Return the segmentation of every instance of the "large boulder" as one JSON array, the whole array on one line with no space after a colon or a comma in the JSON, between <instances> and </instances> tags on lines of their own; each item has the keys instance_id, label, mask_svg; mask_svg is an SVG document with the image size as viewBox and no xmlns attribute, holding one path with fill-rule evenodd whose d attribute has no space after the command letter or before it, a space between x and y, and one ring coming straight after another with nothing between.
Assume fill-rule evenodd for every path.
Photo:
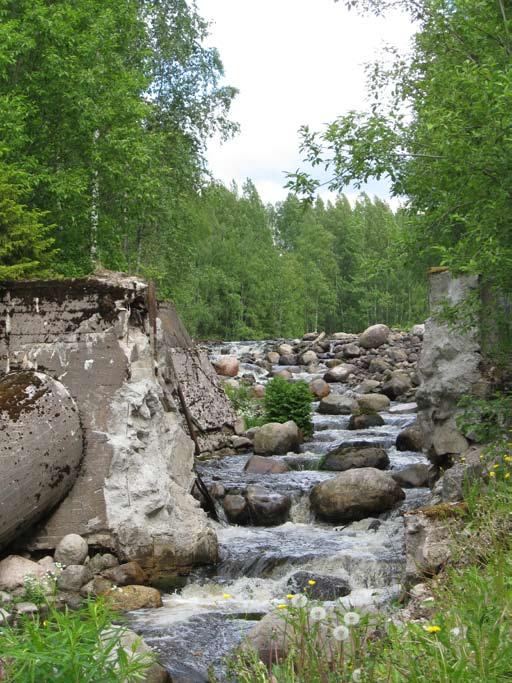
<instances>
[{"instance_id":1,"label":"large boulder","mask_svg":"<svg viewBox=\"0 0 512 683\"><path fill-rule=\"evenodd\" d=\"M313 487L310 497L312 509L319 518L335 523L356 521L391 509L399 502L405 498L405 493L389 475L375 468L360 468L341 473L334 478L318 484Z\"/></svg>"},{"instance_id":2,"label":"large boulder","mask_svg":"<svg viewBox=\"0 0 512 683\"><path fill-rule=\"evenodd\" d=\"M254 436L254 453L262 455L285 454L291 451L298 452L300 444L300 437L297 425L293 421L289 421L283 424L279 423L267 423L257 430Z\"/></svg>"},{"instance_id":3,"label":"large boulder","mask_svg":"<svg viewBox=\"0 0 512 683\"><path fill-rule=\"evenodd\" d=\"M40 372L24 371L6 375L0 382L0 473L4 492L0 498L0 549L31 527L63 499L75 481L83 454L82 430L76 404L66 388L59 382Z\"/></svg>"},{"instance_id":4,"label":"large boulder","mask_svg":"<svg viewBox=\"0 0 512 683\"><path fill-rule=\"evenodd\" d=\"M323 376L324 381L332 383L339 382L346 382L346 381L352 372L351 368L345 364L340 364L330 368Z\"/></svg>"},{"instance_id":5,"label":"large boulder","mask_svg":"<svg viewBox=\"0 0 512 683\"><path fill-rule=\"evenodd\" d=\"M412 383L408 374L402 372L394 371L391 377L382 387L381 391L392 400L395 400L407 393L412 387Z\"/></svg>"},{"instance_id":6,"label":"large boulder","mask_svg":"<svg viewBox=\"0 0 512 683\"><path fill-rule=\"evenodd\" d=\"M240 365L238 360L236 357L228 356L222 356L212 362L216 372L220 375L230 377L234 377L238 374Z\"/></svg>"},{"instance_id":7,"label":"large boulder","mask_svg":"<svg viewBox=\"0 0 512 683\"><path fill-rule=\"evenodd\" d=\"M88 567L81 565L75 565L71 564L63 569L57 580L57 587L62 591L79 592L82 587L90 581L92 580L92 574Z\"/></svg>"},{"instance_id":8,"label":"large boulder","mask_svg":"<svg viewBox=\"0 0 512 683\"><path fill-rule=\"evenodd\" d=\"M289 466L281 460L278 460L271 457L265 457L257 455L254 455L249 458L244 467L245 472L253 474L281 474L289 471Z\"/></svg>"},{"instance_id":9,"label":"large boulder","mask_svg":"<svg viewBox=\"0 0 512 683\"><path fill-rule=\"evenodd\" d=\"M368 327L359 337L359 345L366 349L378 348L387 342L390 335L390 330L388 326L383 324L379 324Z\"/></svg>"},{"instance_id":10,"label":"large boulder","mask_svg":"<svg viewBox=\"0 0 512 683\"><path fill-rule=\"evenodd\" d=\"M121 611L131 611L146 608L158 608L163 606L160 592L156 589L148 586L134 585L130 585L120 588L113 588L107 594L109 602L113 609Z\"/></svg>"},{"instance_id":11,"label":"large boulder","mask_svg":"<svg viewBox=\"0 0 512 683\"><path fill-rule=\"evenodd\" d=\"M341 415L347 415L351 413L355 406L355 402L352 398L338 394L332 393L321 399L318 409L318 412L322 414Z\"/></svg>"},{"instance_id":12,"label":"large boulder","mask_svg":"<svg viewBox=\"0 0 512 683\"><path fill-rule=\"evenodd\" d=\"M134 561L121 564L107 569L103 571L102 576L110 580L114 583L121 586L128 585L142 585L148 582L148 576L138 563Z\"/></svg>"},{"instance_id":13,"label":"large boulder","mask_svg":"<svg viewBox=\"0 0 512 683\"><path fill-rule=\"evenodd\" d=\"M396 442L396 448L400 451L404 451L421 452L424 444L424 435L419 425L413 424L400 432L397 437Z\"/></svg>"},{"instance_id":14,"label":"large boulder","mask_svg":"<svg viewBox=\"0 0 512 683\"><path fill-rule=\"evenodd\" d=\"M268 491L259 486L249 486L246 491L245 497L247 502L250 521L254 526L272 526L284 523L288 518L291 505L291 499L287 496L277 493Z\"/></svg>"},{"instance_id":15,"label":"large boulder","mask_svg":"<svg viewBox=\"0 0 512 683\"><path fill-rule=\"evenodd\" d=\"M318 358L317 354L313 351L312 350L308 350L301 356L301 360L302 364L307 365L317 362Z\"/></svg>"},{"instance_id":16,"label":"large boulder","mask_svg":"<svg viewBox=\"0 0 512 683\"><path fill-rule=\"evenodd\" d=\"M374 413L376 414L371 414L351 415L348 425L348 429L351 430L367 429L369 428L383 426L385 422L381 415Z\"/></svg>"},{"instance_id":17,"label":"large boulder","mask_svg":"<svg viewBox=\"0 0 512 683\"><path fill-rule=\"evenodd\" d=\"M59 542L56 548L54 556L55 562L59 562L65 566L70 565L78 565L83 564L88 554L88 545L85 539L77 534L66 534Z\"/></svg>"},{"instance_id":18,"label":"large boulder","mask_svg":"<svg viewBox=\"0 0 512 683\"><path fill-rule=\"evenodd\" d=\"M384 448L372 445L360 445L354 444L352 445L339 447L327 453L321 463L320 469L331 471L339 471L343 472L355 468L370 467L382 470L386 469L390 463L389 458Z\"/></svg>"},{"instance_id":19,"label":"large boulder","mask_svg":"<svg viewBox=\"0 0 512 683\"><path fill-rule=\"evenodd\" d=\"M23 557L15 555L11 555L0 561L0 590L12 591L23 586L27 576L30 576L37 580L43 579L46 573L45 568L37 563Z\"/></svg>"},{"instance_id":20,"label":"large boulder","mask_svg":"<svg viewBox=\"0 0 512 683\"><path fill-rule=\"evenodd\" d=\"M324 575L306 571L297 571L288 580L287 584L291 592L296 593L306 593L308 597L315 600L328 601L333 601L340 597L348 595L351 591L350 584L348 578L340 576Z\"/></svg>"},{"instance_id":21,"label":"large boulder","mask_svg":"<svg viewBox=\"0 0 512 683\"><path fill-rule=\"evenodd\" d=\"M287 356L292 355L294 351L292 346L290 344L284 343L280 345L279 345L277 349L277 353L278 352L280 356Z\"/></svg>"},{"instance_id":22,"label":"large boulder","mask_svg":"<svg viewBox=\"0 0 512 683\"><path fill-rule=\"evenodd\" d=\"M386 410L390 405L390 401L388 397L384 395L375 393L369 393L358 397L357 400L357 408L361 413L370 414Z\"/></svg>"}]
</instances>

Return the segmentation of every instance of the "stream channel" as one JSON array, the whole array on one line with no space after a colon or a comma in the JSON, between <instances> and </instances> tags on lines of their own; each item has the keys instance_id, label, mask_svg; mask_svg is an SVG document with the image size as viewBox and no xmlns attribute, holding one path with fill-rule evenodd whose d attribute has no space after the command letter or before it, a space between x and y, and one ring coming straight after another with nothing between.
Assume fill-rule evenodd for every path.
<instances>
[{"instance_id":1,"label":"stream channel","mask_svg":"<svg viewBox=\"0 0 512 683\"><path fill-rule=\"evenodd\" d=\"M156 652L176 683L196 683L208 681L208 670L211 666L220 681L224 680L222 661L239 643L256 622L291 590L287 583L294 573L303 570L320 574L348 578L352 591L343 600L348 608L378 607L398 596L405 563L403 511L424 505L431 489L417 488L405 489L406 497L400 508L378 516L378 521L369 519L338 527L315 521L309 510L309 491L317 483L336 476L337 472L320 471L315 468L322 455L337 446L363 440L386 448L392 469L399 469L413 463L427 461L421 453L396 451L395 441L399 432L416 420L410 406L392 403L388 412L381 412L386 425L362 430L347 430L349 415L321 415L316 412L317 403L313 403L314 434L298 454L273 457L286 460L292 470L281 474L247 474L243 468L251 453L201 462L198 469L206 484L221 482L226 489L243 488L256 483L269 491L288 494L292 499L289 521L279 526L268 527L234 526L213 523L219 540L220 560L215 567L197 569L179 590L163 595L163 608L140 610L129 615L130 624ZM293 378L309 380L323 375L325 369L321 364L316 374L296 373ZM248 344L230 345L229 353L241 356ZM351 392L344 384L331 384L331 391L337 393ZM257 366L257 381L265 383L267 373ZM242 365L241 372L251 372L255 367Z\"/></svg>"}]
</instances>

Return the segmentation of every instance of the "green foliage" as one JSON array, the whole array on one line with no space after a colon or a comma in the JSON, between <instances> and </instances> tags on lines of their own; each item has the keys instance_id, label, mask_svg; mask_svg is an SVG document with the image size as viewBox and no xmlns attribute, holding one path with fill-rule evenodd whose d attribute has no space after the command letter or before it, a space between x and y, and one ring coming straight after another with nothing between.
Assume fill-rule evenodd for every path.
<instances>
[{"instance_id":1,"label":"green foliage","mask_svg":"<svg viewBox=\"0 0 512 683\"><path fill-rule=\"evenodd\" d=\"M55 683L117 683L121 681L128 683L145 680L145 673L154 660L151 656L138 654L134 651L126 652L120 644L124 628L112 625L113 614L103 601L91 601L83 608L71 611L67 609L59 611L49 603L47 614L44 618L38 615L21 617L15 626L4 625L0 627L2 663L7 681L23 683L40 683L44 681Z\"/></svg>"},{"instance_id":2,"label":"green foliage","mask_svg":"<svg viewBox=\"0 0 512 683\"><path fill-rule=\"evenodd\" d=\"M463 411L456 417L457 427L462 433L473 441L480 443L486 443L496 440L505 431L512 427L512 393L497 392L488 398L480 398L473 396L466 396L459 400L458 406Z\"/></svg>"},{"instance_id":3,"label":"green foliage","mask_svg":"<svg viewBox=\"0 0 512 683\"><path fill-rule=\"evenodd\" d=\"M262 413L263 408L261 400L253 396L251 392L251 386L246 384L242 384L237 388L233 387L225 383L224 388L225 392L230 400L237 415L244 418L248 429L253 427L260 426L265 422Z\"/></svg>"},{"instance_id":4,"label":"green foliage","mask_svg":"<svg viewBox=\"0 0 512 683\"><path fill-rule=\"evenodd\" d=\"M311 436L313 430L311 402L314 398L305 381L289 382L280 377L274 377L266 386L264 401L266 422L275 422L284 423L290 420L294 421L305 437Z\"/></svg>"}]
</instances>

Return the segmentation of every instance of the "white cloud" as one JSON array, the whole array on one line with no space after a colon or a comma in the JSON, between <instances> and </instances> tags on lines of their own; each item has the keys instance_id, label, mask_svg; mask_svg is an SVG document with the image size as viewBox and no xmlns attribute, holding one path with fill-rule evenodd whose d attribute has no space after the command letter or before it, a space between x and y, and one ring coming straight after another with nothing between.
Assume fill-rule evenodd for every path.
<instances>
[{"instance_id":1,"label":"white cloud","mask_svg":"<svg viewBox=\"0 0 512 683\"><path fill-rule=\"evenodd\" d=\"M215 177L227 183L234 179L240 184L247 177L252 177L264 201L275 201L286 196L284 171L294 171L300 164L298 129L304 122L315 128L349 110L365 108L365 85L364 64L375 58L385 41L406 49L412 29L407 16L395 14L383 19L359 16L331 0L197 0L199 13L212 22L209 43L219 49L225 67L226 82L239 88L240 92L233 106L232 117L241 124L241 133L228 143L212 141L208 150L209 163ZM385 184L379 183L379 195L388 195Z\"/></svg>"}]
</instances>

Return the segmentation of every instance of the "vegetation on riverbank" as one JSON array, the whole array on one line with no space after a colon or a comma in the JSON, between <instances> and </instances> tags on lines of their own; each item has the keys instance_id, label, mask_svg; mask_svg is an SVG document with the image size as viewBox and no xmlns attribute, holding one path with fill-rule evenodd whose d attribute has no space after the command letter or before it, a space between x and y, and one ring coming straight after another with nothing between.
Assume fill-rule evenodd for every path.
<instances>
[{"instance_id":1,"label":"vegetation on riverbank","mask_svg":"<svg viewBox=\"0 0 512 683\"><path fill-rule=\"evenodd\" d=\"M512 680L512 645L511 634L512 606L512 441L504 440L487 452L486 463L489 474L469 491L466 498L467 512L460 530L454 533L453 559L444 572L426 582L426 591L420 614L412 614L413 620L403 622L398 611L363 618L346 631L335 629L344 623L340 610L320 612L322 619L312 620L314 608L326 609L324 605L312 602L302 607L289 606L292 601L283 596L282 606L276 608L285 615L290 642L286 658L269 671L253 652L244 651L230 662L233 679L243 683L345 683L356 681L371 683L453 683L502 682ZM324 635L319 637L323 622Z\"/></svg>"}]
</instances>

